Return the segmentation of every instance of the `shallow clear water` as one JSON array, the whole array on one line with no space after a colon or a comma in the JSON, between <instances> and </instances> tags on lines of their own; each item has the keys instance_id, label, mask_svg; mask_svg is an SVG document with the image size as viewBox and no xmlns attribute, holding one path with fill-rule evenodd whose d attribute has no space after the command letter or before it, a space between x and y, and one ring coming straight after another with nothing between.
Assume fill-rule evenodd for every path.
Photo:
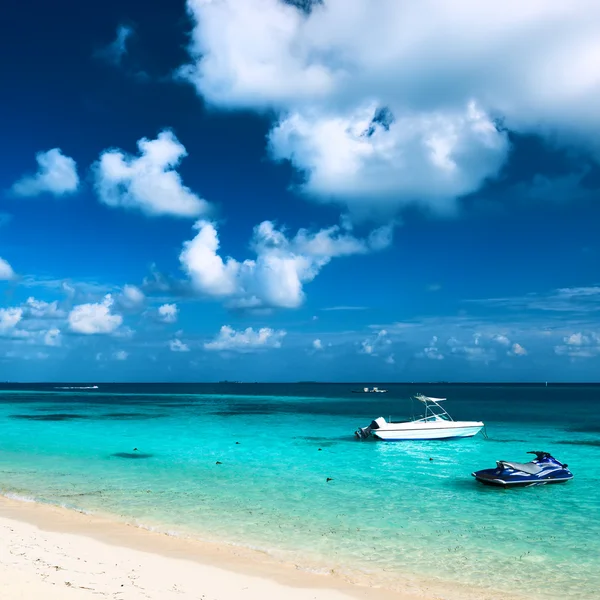
<instances>
[{"instance_id":1,"label":"shallow clear water","mask_svg":"<svg viewBox=\"0 0 600 600\"><path fill-rule=\"evenodd\" d=\"M391 386L387 395L351 395L352 385L244 385L102 386L97 390L55 390L52 385L0 391L0 491L81 509L111 513L125 520L168 531L265 549L275 556L310 568L368 574L387 584L397 576L415 575L523 593L530 598L594 598L600 583L600 387ZM449 396L448 409L455 418L484 419L490 439L479 436L469 440L391 443L354 441L353 430L379 416L410 416L410 395L418 392ZM526 450L548 450L571 467L576 478L568 484L506 491L479 485L470 475L473 470L494 466L496 459L527 461Z\"/></svg>"}]
</instances>

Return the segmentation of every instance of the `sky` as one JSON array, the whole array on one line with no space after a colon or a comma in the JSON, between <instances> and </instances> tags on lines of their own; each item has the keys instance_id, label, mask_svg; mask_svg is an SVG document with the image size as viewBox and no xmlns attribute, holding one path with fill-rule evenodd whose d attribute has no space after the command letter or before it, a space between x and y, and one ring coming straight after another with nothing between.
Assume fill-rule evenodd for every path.
<instances>
[{"instance_id":1,"label":"sky","mask_svg":"<svg viewBox=\"0 0 600 600\"><path fill-rule=\"evenodd\" d=\"M301 381L597 381L600 364L600 51L600 4L595 0L492 1L308 0L106 0L101 6L82 3L55 4L37 0L4 6L0 34L0 127L3 149L0 167L0 381Z\"/></svg>"}]
</instances>

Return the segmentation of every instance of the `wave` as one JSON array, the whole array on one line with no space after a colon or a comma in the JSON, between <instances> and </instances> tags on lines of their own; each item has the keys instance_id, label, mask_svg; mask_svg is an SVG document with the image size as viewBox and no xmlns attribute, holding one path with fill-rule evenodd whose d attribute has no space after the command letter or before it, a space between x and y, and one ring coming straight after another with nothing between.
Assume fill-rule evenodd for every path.
<instances>
[{"instance_id":1,"label":"wave","mask_svg":"<svg viewBox=\"0 0 600 600\"><path fill-rule=\"evenodd\" d=\"M99 389L99 386L95 385L96 386L57 386L53 388L55 389L68 390L82 390L95 389Z\"/></svg>"},{"instance_id":2,"label":"wave","mask_svg":"<svg viewBox=\"0 0 600 600\"><path fill-rule=\"evenodd\" d=\"M54 506L86 515L94 515L94 511L87 510L71 504L58 502L50 500L46 500L33 496L25 495L8 491L4 491L0 490L0 496L14 501L45 505Z\"/></svg>"}]
</instances>

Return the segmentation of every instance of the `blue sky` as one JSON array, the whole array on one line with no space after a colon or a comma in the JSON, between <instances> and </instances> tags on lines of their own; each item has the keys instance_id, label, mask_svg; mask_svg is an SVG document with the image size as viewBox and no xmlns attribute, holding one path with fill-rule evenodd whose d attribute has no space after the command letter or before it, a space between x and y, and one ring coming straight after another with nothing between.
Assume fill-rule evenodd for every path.
<instances>
[{"instance_id":1,"label":"blue sky","mask_svg":"<svg viewBox=\"0 0 600 600\"><path fill-rule=\"evenodd\" d=\"M46 2L12 3L0 28L1 64L0 124L4 148L0 179L0 380L125 381L304 380L597 381L600 362L600 164L598 95L600 91L600 7L592 1L523 3L427 0L415 8L395 0L382 0L376 12L367 0L284 1L280 0L193 0L164 3L131 0L57 10Z\"/></svg>"}]
</instances>

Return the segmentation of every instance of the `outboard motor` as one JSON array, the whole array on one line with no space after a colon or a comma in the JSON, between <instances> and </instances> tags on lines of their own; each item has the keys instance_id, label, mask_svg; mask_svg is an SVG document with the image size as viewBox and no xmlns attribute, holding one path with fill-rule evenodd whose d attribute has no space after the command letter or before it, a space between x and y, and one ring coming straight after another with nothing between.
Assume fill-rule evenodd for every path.
<instances>
[{"instance_id":1,"label":"outboard motor","mask_svg":"<svg viewBox=\"0 0 600 600\"><path fill-rule=\"evenodd\" d=\"M370 426L362 428L358 428L355 432L355 437L356 435L357 439L362 440L369 438L372 430Z\"/></svg>"},{"instance_id":2,"label":"outboard motor","mask_svg":"<svg viewBox=\"0 0 600 600\"><path fill-rule=\"evenodd\" d=\"M355 433L356 438L360 440L364 440L368 438L372 435L372 431L380 428L380 424L386 421L381 417L373 421L372 421L370 425L366 427L357 429Z\"/></svg>"}]
</instances>

